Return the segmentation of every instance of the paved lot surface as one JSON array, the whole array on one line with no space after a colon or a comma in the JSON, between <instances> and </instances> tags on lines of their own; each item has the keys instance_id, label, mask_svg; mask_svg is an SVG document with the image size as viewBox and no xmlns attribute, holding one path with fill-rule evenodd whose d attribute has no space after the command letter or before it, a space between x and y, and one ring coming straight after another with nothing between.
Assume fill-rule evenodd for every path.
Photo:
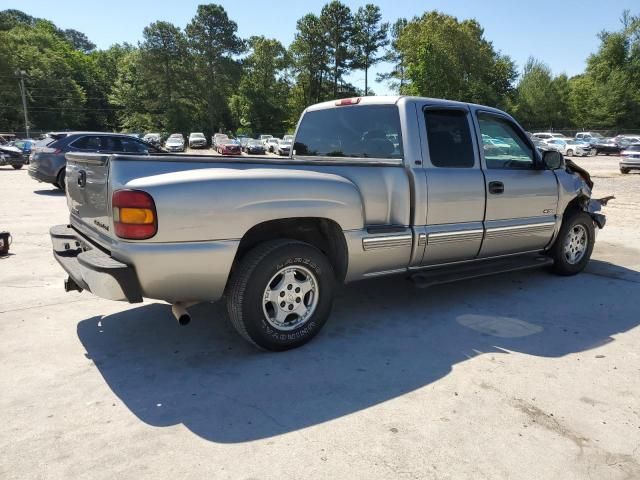
<instances>
[{"instance_id":1,"label":"paved lot surface","mask_svg":"<svg viewBox=\"0 0 640 480\"><path fill-rule=\"evenodd\" d=\"M47 185L32 182L26 171L0 167L0 230L9 229L14 236L12 255L0 260L0 479L219 478L223 479L344 478L428 478L640 479L640 175L619 175L616 158L596 157L578 161L594 173L597 195L615 194L618 198L608 207L609 225L602 231L588 272L573 278L559 278L544 271L512 274L420 291L401 277L374 280L346 286L337 300L333 316L317 339L303 348L283 354L258 353L231 330L219 304L194 307L195 319L189 327L179 327L164 304L148 303L134 306L100 300L86 293L65 294L62 289L63 274L51 256L47 228L67 220L65 197Z\"/></svg>"}]
</instances>

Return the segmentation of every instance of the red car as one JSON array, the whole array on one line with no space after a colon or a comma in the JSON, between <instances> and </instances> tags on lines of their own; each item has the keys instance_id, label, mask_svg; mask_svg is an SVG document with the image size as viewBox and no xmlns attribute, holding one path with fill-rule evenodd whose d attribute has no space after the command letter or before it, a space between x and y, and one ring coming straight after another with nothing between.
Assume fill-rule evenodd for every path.
<instances>
[{"instance_id":1,"label":"red car","mask_svg":"<svg viewBox=\"0 0 640 480\"><path fill-rule=\"evenodd\" d=\"M241 155L241 146L239 142L233 141L228 141L217 146L217 152L223 155Z\"/></svg>"}]
</instances>

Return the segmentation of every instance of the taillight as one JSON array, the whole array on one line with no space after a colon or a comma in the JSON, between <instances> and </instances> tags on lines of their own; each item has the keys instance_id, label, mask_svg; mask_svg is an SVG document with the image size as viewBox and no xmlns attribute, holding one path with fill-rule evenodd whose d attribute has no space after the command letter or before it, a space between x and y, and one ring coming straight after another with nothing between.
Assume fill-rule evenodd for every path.
<instances>
[{"instance_id":1,"label":"taillight","mask_svg":"<svg viewBox=\"0 0 640 480\"><path fill-rule=\"evenodd\" d=\"M39 147L35 149L35 152L43 153L47 153L58 154L62 153L62 150L58 148L46 147Z\"/></svg>"},{"instance_id":2,"label":"taillight","mask_svg":"<svg viewBox=\"0 0 640 480\"><path fill-rule=\"evenodd\" d=\"M352 98L347 98L335 101L335 105L337 106L354 105L359 103L361 99L361 97L356 97Z\"/></svg>"},{"instance_id":3,"label":"taillight","mask_svg":"<svg viewBox=\"0 0 640 480\"><path fill-rule=\"evenodd\" d=\"M115 233L119 238L139 240L148 239L154 236L157 232L157 218L155 204L152 197L147 192L136 190L120 190L113 193L112 200L112 207Z\"/></svg>"}]
</instances>

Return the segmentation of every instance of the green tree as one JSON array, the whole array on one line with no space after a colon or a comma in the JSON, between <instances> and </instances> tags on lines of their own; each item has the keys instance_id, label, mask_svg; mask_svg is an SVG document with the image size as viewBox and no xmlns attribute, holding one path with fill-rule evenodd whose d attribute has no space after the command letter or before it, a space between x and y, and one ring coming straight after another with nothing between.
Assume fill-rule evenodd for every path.
<instances>
[{"instance_id":1,"label":"green tree","mask_svg":"<svg viewBox=\"0 0 640 480\"><path fill-rule=\"evenodd\" d=\"M517 86L514 96L514 105L511 109L516 117L528 128L535 129L564 127L569 125L568 88L568 81L565 75L554 78L550 68L540 60L530 57L524 67L522 76Z\"/></svg>"},{"instance_id":2,"label":"green tree","mask_svg":"<svg viewBox=\"0 0 640 480\"><path fill-rule=\"evenodd\" d=\"M67 29L62 32L63 37L76 49L84 53L90 53L96 49L96 45L88 39L88 37L83 33L79 31L72 29Z\"/></svg>"},{"instance_id":3,"label":"green tree","mask_svg":"<svg viewBox=\"0 0 640 480\"><path fill-rule=\"evenodd\" d=\"M353 59L354 55L351 44L353 33L353 18L350 8L337 0L333 0L322 8L320 18L320 24L325 32L328 49L328 53L331 59L331 68L333 89L332 92L334 98L338 98L339 94L338 90L338 86L343 76L348 70Z\"/></svg>"},{"instance_id":4,"label":"green tree","mask_svg":"<svg viewBox=\"0 0 640 480\"><path fill-rule=\"evenodd\" d=\"M187 43L186 38L181 30L169 22L159 21L147 26L143 31L143 41L140 45L140 49L138 73L142 76L142 81L145 86L145 102L149 110L159 112L157 116L156 129L173 132L185 130L190 104L185 99L187 78L189 78L187 66L190 60L187 50Z\"/></svg>"},{"instance_id":5,"label":"green tree","mask_svg":"<svg viewBox=\"0 0 640 480\"><path fill-rule=\"evenodd\" d=\"M222 6L214 4L198 5L196 15L186 27L186 33L189 47L193 59L194 71L193 81L196 93L204 102L205 108L201 118L205 123L209 132L217 131L222 128L226 118L229 118L227 98L231 95L233 84L237 85L240 75L240 65L232 56L242 53L245 49L244 43L236 34L238 25L228 17L227 13Z\"/></svg>"},{"instance_id":6,"label":"green tree","mask_svg":"<svg viewBox=\"0 0 640 480\"><path fill-rule=\"evenodd\" d=\"M398 91L398 93L403 94L406 81L406 75L403 55L398 45L399 39L403 30L409 22L404 18L399 18L391 27L391 37L390 46L382 60L392 64L392 70L389 72L377 74L376 81L381 82L388 82L392 89Z\"/></svg>"},{"instance_id":7,"label":"green tree","mask_svg":"<svg viewBox=\"0 0 640 480\"><path fill-rule=\"evenodd\" d=\"M510 58L495 51L491 43L484 38L484 31L477 21L473 20L458 21L455 17L432 11L410 21L403 29L396 45L403 59L408 82L406 93L418 95L438 97L500 106L504 104L512 89L512 83L516 77L515 67Z\"/></svg>"},{"instance_id":8,"label":"green tree","mask_svg":"<svg viewBox=\"0 0 640 480\"><path fill-rule=\"evenodd\" d=\"M288 52L278 40L261 37L250 37L248 42L250 53L243 62L243 76L238 89L238 93L232 96L230 102L230 107L235 123L247 131L255 133L283 133L285 129L285 122L288 116L287 101L289 86L286 80L284 73L289 64Z\"/></svg>"},{"instance_id":9,"label":"green tree","mask_svg":"<svg viewBox=\"0 0 640 480\"><path fill-rule=\"evenodd\" d=\"M297 31L289 50L296 82L292 98L294 110L300 112L300 108L315 102L323 101L325 93L324 81L328 74L329 52L324 29L319 17L313 14L308 14L297 21Z\"/></svg>"},{"instance_id":10,"label":"green tree","mask_svg":"<svg viewBox=\"0 0 640 480\"><path fill-rule=\"evenodd\" d=\"M600 44L598 51L589 56L585 73L569 81L570 95L570 108L576 124L583 128L640 128L640 16L631 15L629 11L624 11L621 20L622 28L614 33L604 31L599 34Z\"/></svg>"},{"instance_id":11,"label":"green tree","mask_svg":"<svg viewBox=\"0 0 640 480\"><path fill-rule=\"evenodd\" d=\"M363 7L359 7L354 17L354 29L352 42L355 49L355 65L364 70L365 76L365 94L369 94L368 81L368 71L370 67L376 65L385 58L381 56L377 56L377 52L389 44L388 33L389 27L389 23L381 23L382 16L378 6L372 4L368 4Z\"/></svg>"}]
</instances>

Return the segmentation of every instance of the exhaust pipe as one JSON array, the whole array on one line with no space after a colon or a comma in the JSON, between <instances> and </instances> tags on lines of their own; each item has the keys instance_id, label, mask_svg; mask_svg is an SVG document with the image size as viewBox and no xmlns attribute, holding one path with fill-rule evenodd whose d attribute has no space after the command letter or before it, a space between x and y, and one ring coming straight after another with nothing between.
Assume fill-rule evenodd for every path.
<instances>
[{"instance_id":1,"label":"exhaust pipe","mask_svg":"<svg viewBox=\"0 0 640 480\"><path fill-rule=\"evenodd\" d=\"M173 314L178 322L181 326L185 326L189 324L191 320L191 316L186 309L195 304L195 302L176 302L172 304L171 310Z\"/></svg>"}]
</instances>

